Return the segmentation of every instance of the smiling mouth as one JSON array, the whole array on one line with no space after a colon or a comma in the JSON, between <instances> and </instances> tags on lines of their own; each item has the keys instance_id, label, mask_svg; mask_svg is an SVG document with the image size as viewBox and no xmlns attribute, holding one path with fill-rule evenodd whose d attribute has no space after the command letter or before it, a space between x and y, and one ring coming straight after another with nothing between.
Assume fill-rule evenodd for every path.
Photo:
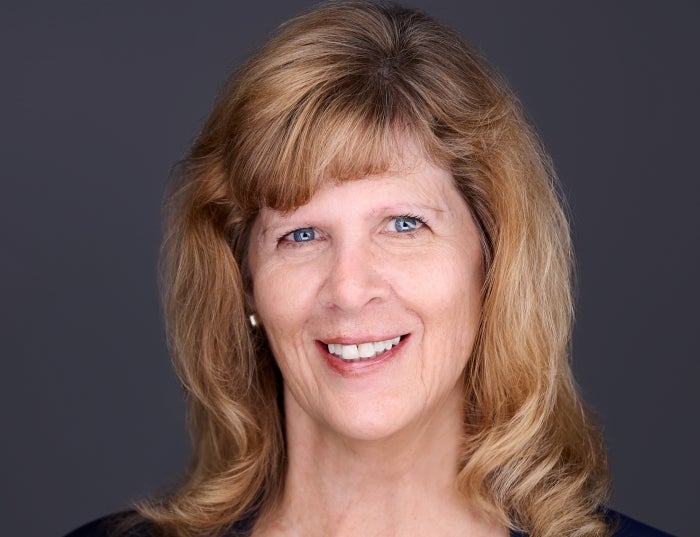
<instances>
[{"instance_id":1,"label":"smiling mouth","mask_svg":"<svg viewBox=\"0 0 700 537\"><path fill-rule=\"evenodd\" d=\"M343 360L345 362L354 362L368 360L378 357L395 347L401 340L405 336L398 336L394 338L375 342L369 342L347 345L330 343L326 345L328 352L332 355Z\"/></svg>"}]
</instances>

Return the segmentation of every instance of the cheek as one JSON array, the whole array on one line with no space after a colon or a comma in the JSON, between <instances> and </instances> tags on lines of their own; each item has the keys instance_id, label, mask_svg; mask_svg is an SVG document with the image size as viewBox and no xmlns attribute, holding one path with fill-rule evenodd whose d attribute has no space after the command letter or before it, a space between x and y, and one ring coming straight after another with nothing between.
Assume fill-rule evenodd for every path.
<instances>
[{"instance_id":1,"label":"cheek","mask_svg":"<svg viewBox=\"0 0 700 537\"><path fill-rule=\"evenodd\" d=\"M299 316L300 312L296 286L292 285L292 280L286 277L284 272L273 271L262 268L256 273L253 283L254 297L256 312L266 336L273 354L285 378L289 376L289 368L299 363L294 357L300 344L298 336L301 332L302 321Z\"/></svg>"},{"instance_id":2,"label":"cheek","mask_svg":"<svg viewBox=\"0 0 700 537\"><path fill-rule=\"evenodd\" d=\"M413 302L422 319L425 331L425 355L436 361L439 369L445 368L447 374L453 374L455 368L461 370L471 353L480 322L483 278L481 261L470 251L468 256L464 251L449 251L440 256L434 256L431 262L424 262L421 269L414 272L413 288L405 292L413 292Z\"/></svg>"},{"instance_id":3,"label":"cheek","mask_svg":"<svg viewBox=\"0 0 700 537\"><path fill-rule=\"evenodd\" d=\"M447 321L452 316L455 322L463 321L464 316L479 315L481 300L481 290L483 283L481 263L477 253L450 248L438 251L428 252L414 258L408 263L402 266L397 280L403 296L412 296L413 302L431 310L440 317L445 317Z\"/></svg>"},{"instance_id":4,"label":"cheek","mask_svg":"<svg viewBox=\"0 0 700 537\"><path fill-rule=\"evenodd\" d=\"M311 322L314 301L313 297L314 293L309 274L298 267L270 265L260 266L254 277L254 293L255 305L272 352L283 377L285 388L289 390L295 400L307 408L311 408L317 397L318 391L313 370L306 358L307 352L303 336L306 323Z\"/></svg>"},{"instance_id":5,"label":"cheek","mask_svg":"<svg viewBox=\"0 0 700 537\"><path fill-rule=\"evenodd\" d=\"M272 344L274 340L286 340L293 339L301 333L301 329L308 319L310 310L313 306L314 286L314 277L302 266L269 264L259 267L253 279L253 295L257 312Z\"/></svg>"}]
</instances>

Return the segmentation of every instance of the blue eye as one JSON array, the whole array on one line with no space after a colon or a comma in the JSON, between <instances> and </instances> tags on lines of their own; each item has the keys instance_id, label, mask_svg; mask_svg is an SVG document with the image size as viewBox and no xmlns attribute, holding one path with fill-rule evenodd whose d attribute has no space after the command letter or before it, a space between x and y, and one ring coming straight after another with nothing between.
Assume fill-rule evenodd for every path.
<instances>
[{"instance_id":1,"label":"blue eye","mask_svg":"<svg viewBox=\"0 0 700 537\"><path fill-rule=\"evenodd\" d=\"M294 242L306 242L314 240L316 236L315 230L312 228L303 228L296 230L289 234L293 239Z\"/></svg>"},{"instance_id":2,"label":"blue eye","mask_svg":"<svg viewBox=\"0 0 700 537\"><path fill-rule=\"evenodd\" d=\"M394 226L396 231L400 233L404 233L413 231L417 229L422 223L420 219L416 217L408 216L399 216L394 219Z\"/></svg>"}]
</instances>

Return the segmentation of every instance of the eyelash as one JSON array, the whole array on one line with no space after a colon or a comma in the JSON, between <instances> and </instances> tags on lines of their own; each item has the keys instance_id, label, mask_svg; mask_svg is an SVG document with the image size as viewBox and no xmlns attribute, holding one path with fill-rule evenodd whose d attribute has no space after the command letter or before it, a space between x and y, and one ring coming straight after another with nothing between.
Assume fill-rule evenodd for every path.
<instances>
[{"instance_id":1,"label":"eyelash","mask_svg":"<svg viewBox=\"0 0 700 537\"><path fill-rule=\"evenodd\" d=\"M406 235L411 235L417 231L422 227L427 225L426 219L422 217L415 214L409 214L404 214L392 217L392 221L400 218L416 220L420 225L414 230L410 232L402 233Z\"/></svg>"},{"instance_id":2,"label":"eyelash","mask_svg":"<svg viewBox=\"0 0 700 537\"><path fill-rule=\"evenodd\" d=\"M423 227L428 225L426 219L415 214L408 213L390 217L390 220L393 221L397 219L409 219L417 221L420 224L414 230L402 233L399 234L411 237L415 235L415 233ZM286 244L292 246L299 246L307 242L314 242L312 241L297 241L289 240L286 238L298 231L305 229L312 229L317 235L318 233L313 227L309 226L307 227L301 227L285 233L279 236L277 240L277 244Z\"/></svg>"}]
</instances>

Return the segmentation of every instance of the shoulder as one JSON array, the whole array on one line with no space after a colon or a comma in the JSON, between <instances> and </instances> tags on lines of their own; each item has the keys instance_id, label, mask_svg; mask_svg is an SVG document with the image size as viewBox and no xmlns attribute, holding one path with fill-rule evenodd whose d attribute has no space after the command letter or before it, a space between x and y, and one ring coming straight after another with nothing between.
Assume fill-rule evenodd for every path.
<instances>
[{"instance_id":1,"label":"shoulder","mask_svg":"<svg viewBox=\"0 0 700 537\"><path fill-rule=\"evenodd\" d=\"M106 516L84 525L66 535L65 537L163 537L154 525L140 517L133 510ZM615 511L609 510L607 517L615 531L612 537L674 537L669 534L651 527ZM227 535L231 537L246 537L250 521L242 521L242 523L235 525ZM524 534L510 533L515 537L525 537Z\"/></svg>"},{"instance_id":2,"label":"shoulder","mask_svg":"<svg viewBox=\"0 0 700 537\"><path fill-rule=\"evenodd\" d=\"M100 518L84 525L69 533L64 537L167 537L155 525L141 516L135 511L125 511ZM254 518L250 517L234 524L226 534L226 537L249 537Z\"/></svg>"},{"instance_id":3,"label":"shoulder","mask_svg":"<svg viewBox=\"0 0 700 537\"><path fill-rule=\"evenodd\" d=\"M122 513L113 514L97 519L82 526L69 533L64 537L162 537L162 535L153 524L140 517L135 511L120 512Z\"/></svg>"},{"instance_id":4,"label":"shoulder","mask_svg":"<svg viewBox=\"0 0 700 537\"><path fill-rule=\"evenodd\" d=\"M606 510L606 516L609 526L614 532L611 537L673 537L672 535L644 524L616 511ZM528 537L527 534L511 531L510 537Z\"/></svg>"},{"instance_id":5,"label":"shoulder","mask_svg":"<svg viewBox=\"0 0 700 537\"><path fill-rule=\"evenodd\" d=\"M635 520L623 514L613 511L608 511L608 517L611 527L616 529L612 537L672 537L671 535Z\"/></svg>"}]
</instances>

